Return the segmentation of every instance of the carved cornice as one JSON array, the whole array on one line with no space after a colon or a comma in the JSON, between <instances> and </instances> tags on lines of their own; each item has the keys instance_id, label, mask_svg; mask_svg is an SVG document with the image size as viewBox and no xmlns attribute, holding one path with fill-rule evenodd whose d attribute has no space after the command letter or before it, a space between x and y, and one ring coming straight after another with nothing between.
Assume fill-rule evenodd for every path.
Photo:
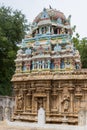
<instances>
[{"instance_id":1,"label":"carved cornice","mask_svg":"<svg viewBox=\"0 0 87 130\"><path fill-rule=\"evenodd\" d=\"M23 74L25 73L17 74L16 74L13 76L11 81L14 82L15 82L19 81L17 82L22 81L22 82L25 81L40 80L87 80L87 73L85 72L83 72L83 73L79 71L80 72L55 72L57 73L53 72L46 72L42 73L44 72L37 73Z\"/></svg>"}]
</instances>

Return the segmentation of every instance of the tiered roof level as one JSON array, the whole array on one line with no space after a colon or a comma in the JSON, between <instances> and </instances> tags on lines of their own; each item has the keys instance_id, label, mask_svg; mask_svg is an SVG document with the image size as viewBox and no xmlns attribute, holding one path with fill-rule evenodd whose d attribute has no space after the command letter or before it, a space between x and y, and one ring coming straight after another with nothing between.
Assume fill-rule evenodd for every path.
<instances>
[{"instance_id":1,"label":"tiered roof level","mask_svg":"<svg viewBox=\"0 0 87 130\"><path fill-rule=\"evenodd\" d=\"M23 39L19 49L17 53L17 59L15 60L16 66L16 73L20 73L23 72L27 73L29 72L48 71L73 71L77 69L81 69L81 65L79 52L77 51L72 42L72 30L70 22L71 15L67 19L63 13L55 9L49 8L50 9L46 9L44 8L42 12L36 17L30 27L30 31L28 35Z\"/></svg>"}]
</instances>

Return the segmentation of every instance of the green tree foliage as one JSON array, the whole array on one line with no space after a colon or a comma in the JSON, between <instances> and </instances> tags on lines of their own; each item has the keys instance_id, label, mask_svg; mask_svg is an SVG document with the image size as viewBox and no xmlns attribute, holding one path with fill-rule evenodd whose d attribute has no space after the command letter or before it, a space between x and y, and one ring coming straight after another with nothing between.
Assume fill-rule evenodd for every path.
<instances>
[{"instance_id":1,"label":"green tree foliage","mask_svg":"<svg viewBox=\"0 0 87 130\"><path fill-rule=\"evenodd\" d=\"M80 42L81 46L80 44L80 50L81 56L82 66L83 68L87 68L87 39L86 38L82 38L82 40Z\"/></svg>"},{"instance_id":2,"label":"green tree foliage","mask_svg":"<svg viewBox=\"0 0 87 130\"><path fill-rule=\"evenodd\" d=\"M28 28L27 23L27 19L26 21L25 15L23 15L21 11L16 10L14 11L9 7L2 6L1 8L0 6L0 95L11 95L12 91L12 85L10 81L12 77L13 73L14 75L15 65L14 60L16 57L16 53L18 48L16 44L20 42L24 36L26 31Z\"/></svg>"},{"instance_id":3,"label":"green tree foliage","mask_svg":"<svg viewBox=\"0 0 87 130\"><path fill-rule=\"evenodd\" d=\"M87 68L87 38L84 38L80 39L80 37L78 33L77 33L75 37L73 37L73 42L76 48L79 50L81 58L82 68Z\"/></svg>"}]
</instances>

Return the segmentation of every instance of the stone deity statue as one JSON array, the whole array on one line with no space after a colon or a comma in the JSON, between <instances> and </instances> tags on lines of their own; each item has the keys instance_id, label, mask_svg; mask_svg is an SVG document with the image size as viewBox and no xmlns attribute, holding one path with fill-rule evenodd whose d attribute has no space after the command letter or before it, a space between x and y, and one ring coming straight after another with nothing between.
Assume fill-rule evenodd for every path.
<instances>
[{"instance_id":1,"label":"stone deity statue","mask_svg":"<svg viewBox=\"0 0 87 130\"><path fill-rule=\"evenodd\" d=\"M17 108L21 110L23 107L23 96L20 94L17 99Z\"/></svg>"}]
</instances>

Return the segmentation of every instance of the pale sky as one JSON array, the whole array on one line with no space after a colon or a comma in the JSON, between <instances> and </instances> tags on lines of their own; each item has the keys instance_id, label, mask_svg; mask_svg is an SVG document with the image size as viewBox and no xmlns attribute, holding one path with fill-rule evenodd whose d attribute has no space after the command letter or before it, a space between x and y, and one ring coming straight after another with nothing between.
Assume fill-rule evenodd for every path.
<instances>
[{"instance_id":1,"label":"pale sky","mask_svg":"<svg viewBox=\"0 0 87 130\"><path fill-rule=\"evenodd\" d=\"M32 22L35 17L42 11L44 7L48 9L50 4L52 8L59 10L64 13L67 18L70 13L72 17L71 18L71 26L77 25L76 26L76 32L78 32L79 33L81 38L86 37L87 37L87 0L0 0L0 7L3 3L3 5L13 7L11 8L21 10L24 15L25 13L26 19L30 22Z\"/></svg>"}]
</instances>

